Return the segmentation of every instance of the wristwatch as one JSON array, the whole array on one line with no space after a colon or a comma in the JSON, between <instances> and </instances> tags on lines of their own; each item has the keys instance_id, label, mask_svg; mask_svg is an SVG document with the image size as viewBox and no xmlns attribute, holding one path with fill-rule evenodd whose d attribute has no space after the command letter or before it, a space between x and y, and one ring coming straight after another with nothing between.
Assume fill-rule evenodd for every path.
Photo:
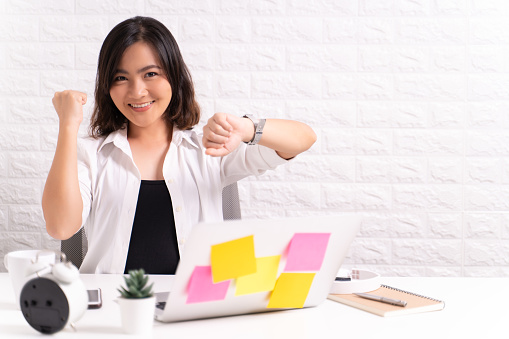
<instances>
[{"instance_id":1,"label":"wristwatch","mask_svg":"<svg viewBox=\"0 0 509 339\"><path fill-rule=\"evenodd\" d=\"M252 139L248 142L245 143L249 145L254 145L258 144L262 136L263 130L266 120L267 119L258 119L254 118L254 116L250 114L247 114L243 116L243 118L247 118L251 120L253 122L255 131Z\"/></svg>"}]
</instances>

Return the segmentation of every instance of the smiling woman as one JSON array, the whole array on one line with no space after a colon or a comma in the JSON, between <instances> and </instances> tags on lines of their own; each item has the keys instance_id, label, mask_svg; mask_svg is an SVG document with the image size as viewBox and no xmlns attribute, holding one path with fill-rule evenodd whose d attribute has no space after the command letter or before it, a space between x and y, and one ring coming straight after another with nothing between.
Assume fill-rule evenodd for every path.
<instances>
[{"instance_id":1,"label":"smiling woman","mask_svg":"<svg viewBox=\"0 0 509 339\"><path fill-rule=\"evenodd\" d=\"M176 41L164 25L152 18L135 17L119 24L107 35L100 52L96 84L94 112L90 124L90 137L78 138L78 130L83 117L82 105L87 101L87 95L77 91L56 92L53 103L59 117L59 133L55 155L44 189L42 205L48 233L56 239L67 239L84 226L88 242L88 251L80 270L85 273L126 273L131 269L144 268L148 274L174 274L183 245L192 227L199 222L222 221L222 203L221 192L224 187L250 175L259 175L282 164L309 148L316 141L316 135L309 126L297 121L240 117L225 113L215 113L201 132L192 128L199 122L200 110L195 98L191 76L182 58Z\"/></svg>"}]
</instances>

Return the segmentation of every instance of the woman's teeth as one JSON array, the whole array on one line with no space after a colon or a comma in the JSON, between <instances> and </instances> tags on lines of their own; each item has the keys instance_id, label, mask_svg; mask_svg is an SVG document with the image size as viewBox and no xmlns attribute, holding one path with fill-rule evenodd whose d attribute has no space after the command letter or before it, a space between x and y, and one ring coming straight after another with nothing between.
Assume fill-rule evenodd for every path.
<instances>
[{"instance_id":1,"label":"woman's teeth","mask_svg":"<svg viewBox=\"0 0 509 339\"><path fill-rule=\"evenodd\" d=\"M152 102L148 102L143 104L138 105L134 104L128 104L131 106L135 108L142 108L148 106L154 102L155 101L150 101Z\"/></svg>"}]
</instances>

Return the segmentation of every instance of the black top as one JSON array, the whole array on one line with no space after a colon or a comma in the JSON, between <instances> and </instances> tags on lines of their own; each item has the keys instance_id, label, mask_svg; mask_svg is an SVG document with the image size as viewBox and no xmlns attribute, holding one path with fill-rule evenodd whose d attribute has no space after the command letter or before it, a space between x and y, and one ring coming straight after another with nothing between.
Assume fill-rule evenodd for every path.
<instances>
[{"instance_id":1,"label":"black top","mask_svg":"<svg viewBox=\"0 0 509 339\"><path fill-rule=\"evenodd\" d=\"M172 204L170 195L164 180L152 181L142 180L139 193L135 216L133 224L128 253L124 274L130 270L143 268L147 274L174 274L179 260L179 255Z\"/></svg>"}]
</instances>

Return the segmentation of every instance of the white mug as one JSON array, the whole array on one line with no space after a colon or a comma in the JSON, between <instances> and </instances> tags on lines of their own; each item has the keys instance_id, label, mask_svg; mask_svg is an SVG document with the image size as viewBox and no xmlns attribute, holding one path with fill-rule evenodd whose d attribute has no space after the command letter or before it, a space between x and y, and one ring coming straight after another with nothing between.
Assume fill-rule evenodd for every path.
<instances>
[{"instance_id":1,"label":"white mug","mask_svg":"<svg viewBox=\"0 0 509 339\"><path fill-rule=\"evenodd\" d=\"M16 307L20 309L19 301L21 290L26 282L27 278L27 270L33 263L38 262L46 264L55 264L56 256L54 251L34 250L24 250L20 251L15 251L7 253L4 258L4 264L9 273L11 280L14 292Z\"/></svg>"}]
</instances>

